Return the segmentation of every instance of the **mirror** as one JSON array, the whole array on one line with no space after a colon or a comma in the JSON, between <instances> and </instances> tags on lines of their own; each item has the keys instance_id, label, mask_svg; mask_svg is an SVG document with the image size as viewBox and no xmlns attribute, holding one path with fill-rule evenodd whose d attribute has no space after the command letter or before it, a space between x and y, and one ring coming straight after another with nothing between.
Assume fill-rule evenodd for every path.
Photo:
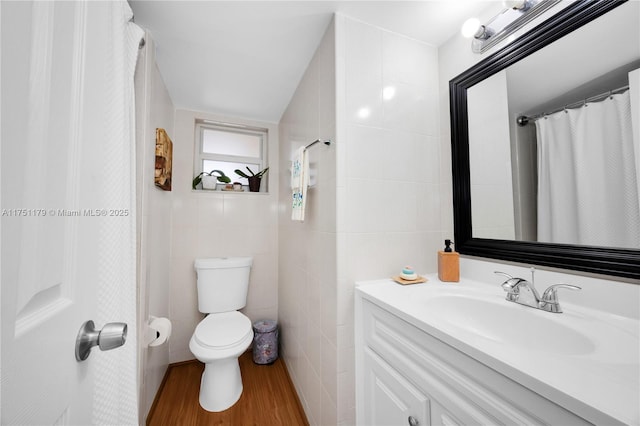
<instances>
[{"instance_id":1,"label":"mirror","mask_svg":"<svg viewBox=\"0 0 640 426\"><path fill-rule=\"evenodd\" d=\"M535 143L515 145L518 134L536 134L535 125L517 126L516 119L519 115L530 116L556 109L574 101L617 87L640 62L636 45L616 42L612 49L613 40L638 40L638 2L600 1L596 2L575 2L502 49L450 81L455 242L457 250L463 254L640 279L640 252L637 241L606 243L577 243L564 236L557 240L539 239L537 229L537 168ZM606 33L597 25L606 18L618 19L633 16L631 35L625 35L621 25ZM565 54L557 50L573 43L584 32L595 34L596 38ZM572 70L559 65L564 62L567 67L577 63L582 65ZM486 185L481 176L503 187ZM552 70L540 68L540 64L553 64ZM620 54L616 57L601 56L612 52ZM524 92L533 86L535 96ZM625 11L623 7L633 7L636 13ZM578 53L586 53L585 59L578 59Z\"/></svg>"}]
</instances>

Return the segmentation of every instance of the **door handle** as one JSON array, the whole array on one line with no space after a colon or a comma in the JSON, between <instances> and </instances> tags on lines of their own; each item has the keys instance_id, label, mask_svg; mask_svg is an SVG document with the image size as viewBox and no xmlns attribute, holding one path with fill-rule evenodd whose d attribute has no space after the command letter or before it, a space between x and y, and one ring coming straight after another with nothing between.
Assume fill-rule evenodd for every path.
<instances>
[{"instance_id":1,"label":"door handle","mask_svg":"<svg viewBox=\"0 0 640 426\"><path fill-rule=\"evenodd\" d=\"M127 324L118 322L106 324L101 330L96 330L94 322L90 320L84 323L81 327L76 338L75 353L76 360L79 362L86 360L90 354L91 350L94 346L98 346L103 351L110 350L124 345L127 335Z\"/></svg>"}]
</instances>

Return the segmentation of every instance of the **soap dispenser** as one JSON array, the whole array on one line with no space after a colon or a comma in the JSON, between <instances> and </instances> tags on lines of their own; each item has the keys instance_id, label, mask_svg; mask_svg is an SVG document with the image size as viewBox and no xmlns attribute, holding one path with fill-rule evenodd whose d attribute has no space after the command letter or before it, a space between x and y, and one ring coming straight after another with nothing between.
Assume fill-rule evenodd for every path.
<instances>
[{"instance_id":1,"label":"soap dispenser","mask_svg":"<svg viewBox=\"0 0 640 426\"><path fill-rule=\"evenodd\" d=\"M453 251L450 246L453 242L447 238L445 241L445 246L444 250L438 252L438 274L440 281L447 282L459 282L459 253Z\"/></svg>"}]
</instances>

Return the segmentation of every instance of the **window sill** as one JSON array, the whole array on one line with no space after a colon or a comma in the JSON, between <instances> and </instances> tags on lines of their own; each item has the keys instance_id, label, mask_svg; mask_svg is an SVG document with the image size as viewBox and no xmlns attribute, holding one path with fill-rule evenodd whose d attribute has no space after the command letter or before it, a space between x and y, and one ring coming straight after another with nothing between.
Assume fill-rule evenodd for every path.
<instances>
[{"instance_id":1,"label":"window sill","mask_svg":"<svg viewBox=\"0 0 640 426\"><path fill-rule=\"evenodd\" d=\"M271 193L262 191L260 192L252 192L247 189L242 191L226 190L217 189L215 190L207 190L199 189L193 190L192 188L191 193L196 194L216 194L220 195L235 194L241 194L264 195L268 195Z\"/></svg>"}]
</instances>

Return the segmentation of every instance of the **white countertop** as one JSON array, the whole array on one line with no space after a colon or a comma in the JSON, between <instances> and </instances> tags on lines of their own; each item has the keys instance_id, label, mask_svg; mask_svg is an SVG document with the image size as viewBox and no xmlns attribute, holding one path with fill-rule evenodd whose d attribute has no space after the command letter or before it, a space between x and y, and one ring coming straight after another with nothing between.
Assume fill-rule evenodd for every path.
<instances>
[{"instance_id":1,"label":"white countertop","mask_svg":"<svg viewBox=\"0 0 640 426\"><path fill-rule=\"evenodd\" d=\"M357 283L356 294L378 305L404 320L574 413L595 424L601 425L618 423L640 425L640 324L637 320L563 303L559 296L564 312L559 314L541 311L504 300L504 294L499 284L493 285L467 280L456 283L441 283L436 274L426 274L427 282L423 284L401 285L389 279ZM486 316L494 316L489 323L500 324L488 333L477 330L470 318L468 327L460 326L465 320L466 314L435 309L440 297L448 298L447 303L462 301L469 303L480 300L500 309L486 309ZM527 348L513 340L512 319L517 319L521 334L533 333L536 342L525 341ZM570 343L562 342L562 330L575 332L577 349L573 351ZM548 340L565 343L557 348L538 341L540 335L549 336ZM528 321L530 316L532 322L522 327L522 321ZM483 311L473 315L485 315Z\"/></svg>"}]
</instances>

